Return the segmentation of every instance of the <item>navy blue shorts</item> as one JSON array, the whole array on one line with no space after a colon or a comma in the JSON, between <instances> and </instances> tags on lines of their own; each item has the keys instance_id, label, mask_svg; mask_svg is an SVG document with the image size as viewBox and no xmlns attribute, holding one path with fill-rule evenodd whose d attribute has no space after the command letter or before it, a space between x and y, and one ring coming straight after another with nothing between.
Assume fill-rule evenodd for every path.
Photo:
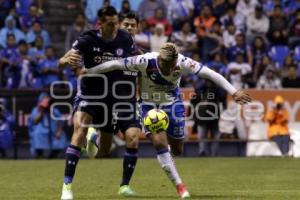
<instances>
[{"instance_id":1,"label":"navy blue shorts","mask_svg":"<svg viewBox=\"0 0 300 200\"><path fill-rule=\"evenodd\" d=\"M134 127L141 128L140 120L136 113L136 101L132 100L128 101L118 102L115 100L110 99L100 100L90 100L83 99L78 96L74 97L74 113L77 111L81 111L87 113L93 117L93 123L89 126L99 129L102 131L110 133L116 133L120 130L123 134L129 127Z\"/></svg>"},{"instance_id":2,"label":"navy blue shorts","mask_svg":"<svg viewBox=\"0 0 300 200\"><path fill-rule=\"evenodd\" d=\"M142 117L146 116L147 112L152 109L155 108L161 109L165 111L169 118L169 125L167 131L166 131L168 136L176 139L180 139L184 138L185 117L185 108L182 102L183 101L178 101L171 105L163 105L159 106L141 103L140 106L141 115ZM144 126L145 133L146 135L150 133L150 131L145 127Z\"/></svg>"}]
</instances>

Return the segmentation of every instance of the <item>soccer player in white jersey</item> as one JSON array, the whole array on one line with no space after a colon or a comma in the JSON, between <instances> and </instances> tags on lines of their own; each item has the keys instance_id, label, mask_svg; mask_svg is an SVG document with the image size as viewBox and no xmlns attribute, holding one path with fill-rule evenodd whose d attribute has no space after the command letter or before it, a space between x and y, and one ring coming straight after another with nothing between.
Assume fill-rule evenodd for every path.
<instances>
[{"instance_id":1,"label":"soccer player in white jersey","mask_svg":"<svg viewBox=\"0 0 300 200\"><path fill-rule=\"evenodd\" d=\"M135 71L140 72L142 77L141 92L141 101L140 103L142 116L145 116L148 111L154 108L158 108L164 110L168 115L170 122L167 131L157 134L153 134L145 127L145 133L153 144L157 151L157 157L160 164L167 174L171 181L177 186L177 190L181 198L189 197L189 194L182 182L177 171L168 148L168 144L170 144L171 150L174 155L180 155L183 150L183 144L185 119L185 109L181 98L179 85L182 74L192 73L203 78L209 79L227 91L237 103L244 104L251 101L250 96L241 90L237 91L224 77L205 66L193 60L178 53L176 45L172 43L165 43L159 52L154 52L127 58L119 60L109 61L92 68L82 70L82 74L97 74L117 70Z\"/></svg>"}]
</instances>

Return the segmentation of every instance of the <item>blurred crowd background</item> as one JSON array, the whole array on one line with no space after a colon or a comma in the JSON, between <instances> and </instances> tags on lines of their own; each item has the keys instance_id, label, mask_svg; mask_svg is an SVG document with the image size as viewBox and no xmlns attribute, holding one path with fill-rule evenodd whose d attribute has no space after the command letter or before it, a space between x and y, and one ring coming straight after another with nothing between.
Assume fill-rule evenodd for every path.
<instances>
[{"instance_id":1,"label":"blurred crowd background","mask_svg":"<svg viewBox=\"0 0 300 200\"><path fill-rule=\"evenodd\" d=\"M49 3L42 0L0 0L0 67L1 71L0 78L0 88L47 88L52 81L59 80L68 80L76 87L76 74L67 70L61 72L56 68L58 58L65 50L69 49L76 38L81 32L96 26L98 9L110 5L115 6L120 13L136 12L141 19L138 33L135 37L135 42L146 51L157 51L162 43L169 41L176 43L183 54L210 66L227 77L237 88L256 88L261 89L300 88L299 78L300 72L299 62L300 58L300 0L161 0L99 0L69 1L68 6L76 8L77 13L69 27L65 27L64 46L58 46L52 38L57 34L55 30L48 31L45 19L49 21L50 15L45 16L45 4ZM190 77L186 77L182 83L182 87L190 87Z\"/></svg>"}]
</instances>

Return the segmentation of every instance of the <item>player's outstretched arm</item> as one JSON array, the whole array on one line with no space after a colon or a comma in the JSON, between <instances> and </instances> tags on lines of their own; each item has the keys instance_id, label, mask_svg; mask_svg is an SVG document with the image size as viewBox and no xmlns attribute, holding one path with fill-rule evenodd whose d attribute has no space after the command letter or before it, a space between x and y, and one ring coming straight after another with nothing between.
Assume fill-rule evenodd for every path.
<instances>
[{"instance_id":1,"label":"player's outstretched arm","mask_svg":"<svg viewBox=\"0 0 300 200\"><path fill-rule=\"evenodd\" d=\"M119 59L121 60L116 60L108 61L104 63L98 65L94 67L87 69L85 69L85 73L90 74L99 74L108 72L116 70L127 70L126 65L126 59Z\"/></svg>"},{"instance_id":2,"label":"player's outstretched arm","mask_svg":"<svg viewBox=\"0 0 300 200\"><path fill-rule=\"evenodd\" d=\"M216 84L224 89L230 94L231 94L233 98L237 103L241 104L245 104L249 102L251 102L251 98L248 94L241 90L237 90L220 74L212 70L207 67L203 66L203 68L199 71L198 75L201 77L208 79L212 81Z\"/></svg>"}]
</instances>

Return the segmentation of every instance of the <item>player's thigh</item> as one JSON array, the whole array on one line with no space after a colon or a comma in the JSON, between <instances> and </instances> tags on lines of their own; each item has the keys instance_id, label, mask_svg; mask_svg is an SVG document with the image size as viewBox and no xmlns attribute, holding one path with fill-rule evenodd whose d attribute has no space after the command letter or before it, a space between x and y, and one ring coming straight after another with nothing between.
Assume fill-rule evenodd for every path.
<instances>
[{"instance_id":1,"label":"player's thigh","mask_svg":"<svg viewBox=\"0 0 300 200\"><path fill-rule=\"evenodd\" d=\"M113 133L109 132L106 132L101 130L100 139L100 145L97 157L108 157L110 152L111 147L113 139Z\"/></svg>"},{"instance_id":2,"label":"player's thigh","mask_svg":"<svg viewBox=\"0 0 300 200\"><path fill-rule=\"evenodd\" d=\"M137 127L132 127L128 128L125 132L125 136L126 146L128 148L138 148L139 136L141 132L141 129Z\"/></svg>"},{"instance_id":3,"label":"player's thigh","mask_svg":"<svg viewBox=\"0 0 300 200\"><path fill-rule=\"evenodd\" d=\"M184 139L180 139L169 137L168 136L168 141L170 145L172 154L176 156L178 156L182 154L183 153Z\"/></svg>"}]
</instances>

